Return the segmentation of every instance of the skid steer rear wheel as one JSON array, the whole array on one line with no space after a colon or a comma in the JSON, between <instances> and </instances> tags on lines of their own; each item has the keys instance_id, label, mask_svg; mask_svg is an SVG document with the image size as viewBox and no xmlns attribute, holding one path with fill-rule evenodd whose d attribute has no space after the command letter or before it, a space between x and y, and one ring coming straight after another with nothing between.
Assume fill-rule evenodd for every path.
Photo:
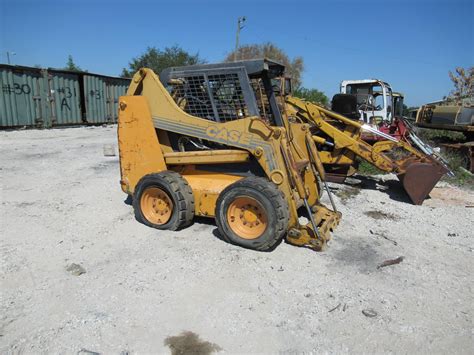
<instances>
[{"instance_id":1,"label":"skid steer rear wheel","mask_svg":"<svg viewBox=\"0 0 474 355\"><path fill-rule=\"evenodd\" d=\"M184 178L178 173L171 171L166 171L159 173L146 175L138 183L134 194L133 205L136 219L140 222L153 228L171 230L176 230L185 227L191 223L194 215L194 200L192 190Z\"/></svg>"},{"instance_id":2,"label":"skid steer rear wheel","mask_svg":"<svg viewBox=\"0 0 474 355\"><path fill-rule=\"evenodd\" d=\"M248 177L230 185L221 192L216 204L216 222L220 233L224 240L247 248L263 251L271 250L280 242L287 232L289 218L288 205L282 193L275 184L263 178L257 177Z\"/></svg>"}]
</instances>

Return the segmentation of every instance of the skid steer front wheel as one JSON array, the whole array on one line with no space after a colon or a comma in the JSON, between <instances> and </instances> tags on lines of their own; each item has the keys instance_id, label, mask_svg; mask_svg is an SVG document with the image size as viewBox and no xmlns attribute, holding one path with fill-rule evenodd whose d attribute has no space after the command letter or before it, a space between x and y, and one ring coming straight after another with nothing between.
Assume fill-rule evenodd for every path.
<instances>
[{"instance_id":1,"label":"skid steer front wheel","mask_svg":"<svg viewBox=\"0 0 474 355\"><path fill-rule=\"evenodd\" d=\"M160 173L145 175L139 182L136 187L133 201L133 205L136 219L140 222L153 228L171 230L176 230L185 227L191 223L194 215L194 200L192 190L184 178L178 173L171 171L165 171Z\"/></svg>"},{"instance_id":2,"label":"skid steer front wheel","mask_svg":"<svg viewBox=\"0 0 474 355\"><path fill-rule=\"evenodd\" d=\"M247 248L263 251L271 250L280 242L287 232L289 218L288 205L282 194L275 184L263 178L257 177L248 177L230 185L221 192L216 204L216 222L220 233L224 240Z\"/></svg>"}]
</instances>

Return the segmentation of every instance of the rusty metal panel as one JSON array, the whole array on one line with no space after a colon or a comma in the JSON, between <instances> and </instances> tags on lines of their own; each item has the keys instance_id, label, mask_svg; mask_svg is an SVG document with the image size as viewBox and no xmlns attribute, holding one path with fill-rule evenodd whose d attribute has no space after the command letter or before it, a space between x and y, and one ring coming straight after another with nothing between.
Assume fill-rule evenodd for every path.
<instances>
[{"instance_id":1,"label":"rusty metal panel","mask_svg":"<svg viewBox=\"0 0 474 355\"><path fill-rule=\"evenodd\" d=\"M81 101L80 82L81 78L79 73L73 73L50 70L47 75L48 79L48 83L50 103L50 120L52 126L68 125L83 124L81 108Z\"/></svg>"},{"instance_id":2,"label":"rusty metal panel","mask_svg":"<svg viewBox=\"0 0 474 355\"><path fill-rule=\"evenodd\" d=\"M0 86L1 90L0 97L0 128L6 128L11 127L34 126L39 127L48 125L47 118L47 97L45 83L42 70L35 68L30 68L0 65Z\"/></svg>"}]
</instances>

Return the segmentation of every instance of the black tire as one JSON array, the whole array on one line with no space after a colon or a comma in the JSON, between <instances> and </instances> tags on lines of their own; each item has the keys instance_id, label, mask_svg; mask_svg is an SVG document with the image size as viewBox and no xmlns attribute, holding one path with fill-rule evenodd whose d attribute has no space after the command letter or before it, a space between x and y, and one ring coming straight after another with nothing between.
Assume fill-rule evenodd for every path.
<instances>
[{"instance_id":1,"label":"black tire","mask_svg":"<svg viewBox=\"0 0 474 355\"><path fill-rule=\"evenodd\" d=\"M274 249L287 233L289 218L288 204L283 194L274 183L260 177L247 177L230 185L221 192L217 200L215 213L216 217L216 223L221 236L227 242L251 249L262 251L269 251ZM233 230L229 224L228 217L228 211L231 204L239 198L246 198L248 197L257 201L263 208L266 212L266 228L262 234L253 239L247 239L240 236Z\"/></svg>"},{"instance_id":2,"label":"black tire","mask_svg":"<svg viewBox=\"0 0 474 355\"><path fill-rule=\"evenodd\" d=\"M133 198L133 205L136 219L141 223L157 229L168 230L177 230L186 227L192 223L194 215L194 199L191 187L187 182L180 174L173 171L162 171L164 172L145 175L137 184ZM141 201L143 193L148 189L154 187L158 188L165 192L171 200L173 205L171 216L167 222L163 224L156 224L146 218L144 213L141 208Z\"/></svg>"}]
</instances>

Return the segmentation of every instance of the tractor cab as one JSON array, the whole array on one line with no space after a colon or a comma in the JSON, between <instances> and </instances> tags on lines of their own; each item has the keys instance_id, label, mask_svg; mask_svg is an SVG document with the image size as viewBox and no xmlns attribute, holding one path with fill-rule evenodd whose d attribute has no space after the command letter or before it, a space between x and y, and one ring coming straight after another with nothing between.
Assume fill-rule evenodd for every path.
<instances>
[{"instance_id":1,"label":"tractor cab","mask_svg":"<svg viewBox=\"0 0 474 355\"><path fill-rule=\"evenodd\" d=\"M404 95L401 93L397 92L393 92L392 97L393 95L393 110L394 108L393 114L394 118L401 118L403 117L404 99Z\"/></svg>"},{"instance_id":2,"label":"tractor cab","mask_svg":"<svg viewBox=\"0 0 474 355\"><path fill-rule=\"evenodd\" d=\"M362 133L362 137L366 142L373 143L387 138L377 134L378 131L399 140L405 136L407 128L403 118L403 102L404 96L400 93L393 93L389 84L383 81L376 79L366 79L364 80L346 80L341 82L340 94L336 94L332 101L332 110L352 119L361 121L366 128Z\"/></svg>"},{"instance_id":3,"label":"tractor cab","mask_svg":"<svg viewBox=\"0 0 474 355\"><path fill-rule=\"evenodd\" d=\"M194 116L218 122L226 122L242 118L254 116L261 117L269 126L283 126L280 96L291 90L290 84L282 83L280 79L283 75L285 68L281 63L265 58L266 59L248 60L225 63L197 65L167 68L160 73L160 80L182 110Z\"/></svg>"},{"instance_id":4,"label":"tractor cab","mask_svg":"<svg viewBox=\"0 0 474 355\"><path fill-rule=\"evenodd\" d=\"M347 94L353 96L355 99L355 103L359 114L360 120L369 125L380 125L381 122L391 123L393 119L393 97L392 90L389 84L377 79L366 79L362 80L346 80L341 82L340 91L341 94Z\"/></svg>"}]
</instances>

